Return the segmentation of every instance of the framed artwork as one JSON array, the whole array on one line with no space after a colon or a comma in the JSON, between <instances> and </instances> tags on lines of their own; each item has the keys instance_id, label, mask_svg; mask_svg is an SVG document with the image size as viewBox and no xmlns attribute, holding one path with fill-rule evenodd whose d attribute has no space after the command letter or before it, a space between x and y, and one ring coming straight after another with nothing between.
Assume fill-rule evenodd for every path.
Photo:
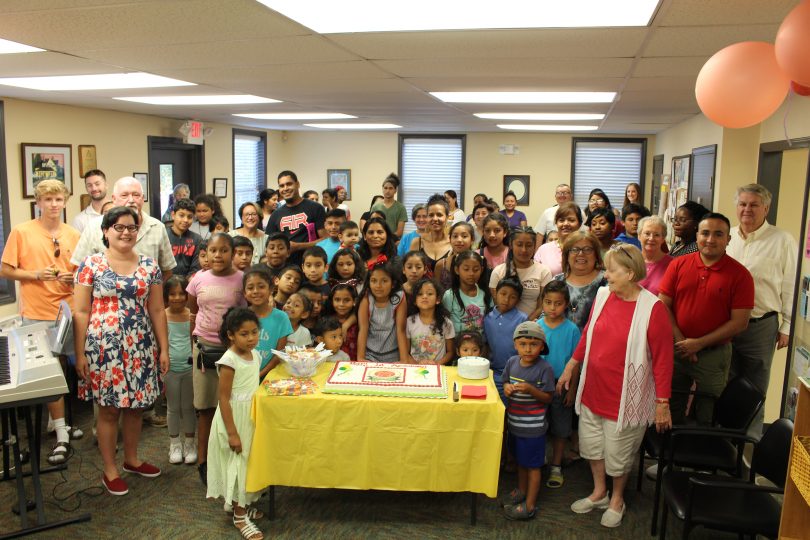
<instances>
[{"instance_id":1,"label":"framed artwork","mask_svg":"<svg viewBox=\"0 0 810 540\"><path fill-rule=\"evenodd\" d=\"M143 172L139 173L140 172L134 172L132 176L138 180L141 184L144 196L143 198L144 202L148 202L148 173Z\"/></svg>"},{"instance_id":2,"label":"framed artwork","mask_svg":"<svg viewBox=\"0 0 810 540\"><path fill-rule=\"evenodd\" d=\"M23 192L23 198L34 198L34 189L41 180L57 180L66 184L68 192L72 194L72 146L68 144L53 144L21 143L21 153Z\"/></svg>"},{"instance_id":3,"label":"framed artwork","mask_svg":"<svg viewBox=\"0 0 810 540\"><path fill-rule=\"evenodd\" d=\"M333 189L339 186L344 188L346 192L346 200L351 201L351 169L327 169L327 187Z\"/></svg>"},{"instance_id":4,"label":"framed artwork","mask_svg":"<svg viewBox=\"0 0 810 540\"><path fill-rule=\"evenodd\" d=\"M688 188L691 156L689 155L685 155L681 156L672 157L672 189Z\"/></svg>"},{"instance_id":5,"label":"framed artwork","mask_svg":"<svg viewBox=\"0 0 810 540\"><path fill-rule=\"evenodd\" d=\"M79 172L81 177L85 176L86 172L97 168L96 147L93 145L78 145L79 161Z\"/></svg>"},{"instance_id":6,"label":"framed artwork","mask_svg":"<svg viewBox=\"0 0 810 540\"><path fill-rule=\"evenodd\" d=\"M219 198L227 198L227 178L214 178L213 181L214 191L214 195Z\"/></svg>"},{"instance_id":7,"label":"framed artwork","mask_svg":"<svg viewBox=\"0 0 810 540\"><path fill-rule=\"evenodd\" d=\"M41 215L41 210L35 201L30 202L31 212L31 219L38 219ZM66 213L64 208L61 215L62 222L66 224Z\"/></svg>"},{"instance_id":8,"label":"framed artwork","mask_svg":"<svg viewBox=\"0 0 810 540\"><path fill-rule=\"evenodd\" d=\"M504 175L503 180L503 191L504 197L510 190L514 193L517 200L517 206L528 206L530 199L530 175Z\"/></svg>"}]
</instances>

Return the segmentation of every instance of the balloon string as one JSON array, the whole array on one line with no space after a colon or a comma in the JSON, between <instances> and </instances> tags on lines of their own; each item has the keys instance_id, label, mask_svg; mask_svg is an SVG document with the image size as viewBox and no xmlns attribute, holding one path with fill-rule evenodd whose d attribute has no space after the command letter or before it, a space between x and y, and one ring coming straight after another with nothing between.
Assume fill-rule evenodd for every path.
<instances>
[{"instance_id":1,"label":"balloon string","mask_svg":"<svg viewBox=\"0 0 810 540\"><path fill-rule=\"evenodd\" d=\"M787 124L790 108L792 97L794 93L793 89L791 88L788 93L788 98L787 96L785 111L783 119L783 127L785 138L788 144L789 148L791 148L792 144L791 140L788 135L788 131Z\"/></svg>"}]
</instances>

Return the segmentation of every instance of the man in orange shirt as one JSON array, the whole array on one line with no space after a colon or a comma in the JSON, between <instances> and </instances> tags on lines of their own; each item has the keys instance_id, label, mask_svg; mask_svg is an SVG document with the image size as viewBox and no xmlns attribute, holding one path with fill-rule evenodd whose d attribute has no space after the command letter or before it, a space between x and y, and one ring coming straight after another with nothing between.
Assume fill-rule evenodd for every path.
<instances>
[{"instance_id":1,"label":"man in orange shirt","mask_svg":"<svg viewBox=\"0 0 810 540\"><path fill-rule=\"evenodd\" d=\"M0 268L0 277L20 282L20 309L24 323L43 321L53 322L56 318L60 302L65 299L72 308L73 288L73 276L76 266L69 262L81 234L75 229L63 223L62 216L69 193L64 183L57 180L43 180L35 186L36 204L40 212L40 217L15 226L10 233L3 252ZM64 397L47 405L56 430L57 442L47 459L50 464L58 464L66 461L69 448L69 426L65 425L65 412ZM72 350L72 340L69 336L66 347Z\"/></svg>"}]
</instances>

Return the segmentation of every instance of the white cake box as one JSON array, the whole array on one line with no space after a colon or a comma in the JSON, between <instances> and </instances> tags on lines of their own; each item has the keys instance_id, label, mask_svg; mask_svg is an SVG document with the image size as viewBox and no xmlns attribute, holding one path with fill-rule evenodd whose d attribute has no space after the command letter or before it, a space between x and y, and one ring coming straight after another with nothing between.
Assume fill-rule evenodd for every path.
<instances>
[{"instance_id":1,"label":"white cake box","mask_svg":"<svg viewBox=\"0 0 810 540\"><path fill-rule=\"evenodd\" d=\"M457 371L459 376L468 379L485 379L489 377L490 373L490 362L486 358L471 356L467 356L458 358L458 367Z\"/></svg>"}]
</instances>

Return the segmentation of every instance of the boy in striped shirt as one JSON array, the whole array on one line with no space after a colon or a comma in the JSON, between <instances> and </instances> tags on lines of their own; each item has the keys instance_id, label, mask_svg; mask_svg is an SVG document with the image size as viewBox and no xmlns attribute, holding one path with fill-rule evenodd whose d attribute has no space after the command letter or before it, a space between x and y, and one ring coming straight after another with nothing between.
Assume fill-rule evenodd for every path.
<instances>
[{"instance_id":1,"label":"boy in striped shirt","mask_svg":"<svg viewBox=\"0 0 810 540\"><path fill-rule=\"evenodd\" d=\"M555 386L553 368L541 356L549 353L544 333L541 327L533 321L526 321L517 326L513 334L513 339L518 355L509 358L503 372L504 392L508 400L507 408L508 444L518 466L518 487L502 499L505 516L513 520L527 520L536 516L536 503L541 481L541 469L545 460L545 436L548 426L546 418L547 405L551 403Z\"/></svg>"}]
</instances>

